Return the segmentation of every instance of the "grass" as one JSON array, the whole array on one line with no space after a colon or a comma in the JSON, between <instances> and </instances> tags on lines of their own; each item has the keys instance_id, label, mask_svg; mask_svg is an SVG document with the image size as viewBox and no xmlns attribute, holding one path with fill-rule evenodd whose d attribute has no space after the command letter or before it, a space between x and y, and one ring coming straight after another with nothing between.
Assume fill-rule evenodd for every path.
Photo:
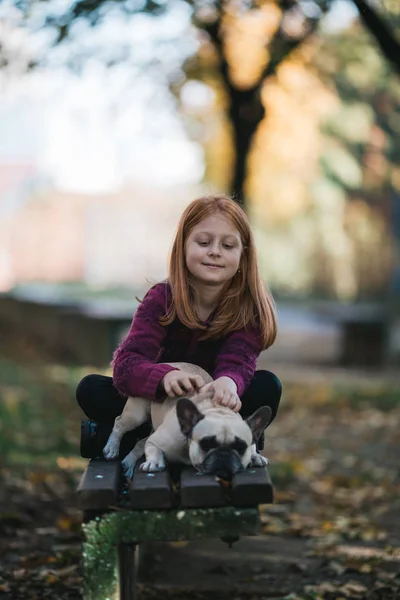
<instances>
[{"instance_id":1,"label":"grass","mask_svg":"<svg viewBox=\"0 0 400 600\"><path fill-rule=\"evenodd\" d=\"M292 404L302 404L314 409L318 407L330 409L334 406L339 407L344 405L354 409L374 408L386 412L400 406L400 385L396 384L389 384L385 385L372 383L364 384L349 383L345 384L340 381L330 380L323 384L287 383L283 382L284 396L284 406L289 409Z\"/></svg>"},{"instance_id":2,"label":"grass","mask_svg":"<svg viewBox=\"0 0 400 600\"><path fill-rule=\"evenodd\" d=\"M84 373L81 369L68 369L61 367L44 368L40 366L21 365L10 360L1 359L0 365L0 465L15 466L19 465L42 464L48 466L54 465L60 456L67 457L77 455L79 446L80 422L82 416L74 398L76 385Z\"/></svg>"}]
</instances>

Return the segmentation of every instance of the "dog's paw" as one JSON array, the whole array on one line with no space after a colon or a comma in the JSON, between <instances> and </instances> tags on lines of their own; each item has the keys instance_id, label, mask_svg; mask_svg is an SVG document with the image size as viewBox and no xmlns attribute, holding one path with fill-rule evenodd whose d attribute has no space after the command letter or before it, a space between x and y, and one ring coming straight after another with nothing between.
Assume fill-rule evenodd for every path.
<instances>
[{"instance_id":1,"label":"dog's paw","mask_svg":"<svg viewBox=\"0 0 400 600\"><path fill-rule=\"evenodd\" d=\"M251 457L250 466L253 467L261 467L270 464L270 463L269 459L257 453L253 453Z\"/></svg>"},{"instance_id":2,"label":"dog's paw","mask_svg":"<svg viewBox=\"0 0 400 600\"><path fill-rule=\"evenodd\" d=\"M127 479L132 479L134 475L134 472L137 461L138 460L132 457L131 457L129 453L121 462L122 467L124 474Z\"/></svg>"},{"instance_id":3,"label":"dog's paw","mask_svg":"<svg viewBox=\"0 0 400 600\"><path fill-rule=\"evenodd\" d=\"M146 472L152 473L153 472L160 472L166 469L165 463L162 459L157 461L147 461L143 462L140 466L140 470Z\"/></svg>"},{"instance_id":4,"label":"dog's paw","mask_svg":"<svg viewBox=\"0 0 400 600\"><path fill-rule=\"evenodd\" d=\"M103 450L103 454L106 459L108 460L112 460L117 458L119 454L119 447L117 446L112 446L106 445Z\"/></svg>"},{"instance_id":5,"label":"dog's paw","mask_svg":"<svg viewBox=\"0 0 400 600\"><path fill-rule=\"evenodd\" d=\"M108 460L112 460L117 458L119 454L119 451L120 443L118 439L113 438L113 436L111 435L106 445L103 449L103 453L104 457Z\"/></svg>"}]
</instances>

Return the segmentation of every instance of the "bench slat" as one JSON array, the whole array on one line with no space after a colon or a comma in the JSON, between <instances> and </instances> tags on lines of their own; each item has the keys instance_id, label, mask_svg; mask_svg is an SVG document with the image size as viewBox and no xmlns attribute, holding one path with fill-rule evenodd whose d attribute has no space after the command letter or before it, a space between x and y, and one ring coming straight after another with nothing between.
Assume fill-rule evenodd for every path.
<instances>
[{"instance_id":1,"label":"bench slat","mask_svg":"<svg viewBox=\"0 0 400 600\"><path fill-rule=\"evenodd\" d=\"M92 510L105 509L117 502L118 496L118 490L121 472L121 466L119 460L111 461L107 461L104 459L91 459L82 477L77 490L79 507L85 510Z\"/></svg>"},{"instance_id":2,"label":"bench slat","mask_svg":"<svg viewBox=\"0 0 400 600\"><path fill-rule=\"evenodd\" d=\"M183 507L218 507L225 506L226 502L223 489L214 476L210 475L199 474L191 467L187 467L182 470L180 480L180 505Z\"/></svg>"},{"instance_id":3,"label":"bench slat","mask_svg":"<svg viewBox=\"0 0 400 600\"><path fill-rule=\"evenodd\" d=\"M167 508L171 507L173 503L173 490L170 475L168 471L164 471L156 473L149 473L143 472L136 468L133 479L128 482L129 494L131 506L136 509L144 509Z\"/></svg>"},{"instance_id":4,"label":"bench slat","mask_svg":"<svg viewBox=\"0 0 400 600\"><path fill-rule=\"evenodd\" d=\"M232 502L234 506L256 506L259 504L273 503L273 488L270 476L266 467L253 467L238 473L233 477L231 485L231 492Z\"/></svg>"}]
</instances>

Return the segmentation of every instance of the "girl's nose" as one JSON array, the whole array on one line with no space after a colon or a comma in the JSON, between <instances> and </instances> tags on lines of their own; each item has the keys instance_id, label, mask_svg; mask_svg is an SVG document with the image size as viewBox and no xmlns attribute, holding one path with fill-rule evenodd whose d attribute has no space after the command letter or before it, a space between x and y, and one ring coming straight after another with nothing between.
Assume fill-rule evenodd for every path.
<instances>
[{"instance_id":1,"label":"girl's nose","mask_svg":"<svg viewBox=\"0 0 400 600\"><path fill-rule=\"evenodd\" d=\"M216 246L210 246L209 249L209 255L216 256L220 255L220 251L218 245L214 245Z\"/></svg>"}]
</instances>

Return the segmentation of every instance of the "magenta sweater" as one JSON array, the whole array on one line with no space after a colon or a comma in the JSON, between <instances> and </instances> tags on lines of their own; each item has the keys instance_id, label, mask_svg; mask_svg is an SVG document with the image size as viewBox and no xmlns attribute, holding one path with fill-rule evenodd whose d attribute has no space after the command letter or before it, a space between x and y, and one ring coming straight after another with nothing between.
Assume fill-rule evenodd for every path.
<instances>
[{"instance_id":1,"label":"magenta sweater","mask_svg":"<svg viewBox=\"0 0 400 600\"><path fill-rule=\"evenodd\" d=\"M161 396L159 385L165 374L175 368L163 363L170 362L188 362L202 367L215 379L222 376L228 376L236 382L238 396L242 395L254 375L257 359L262 349L262 344L259 330L250 325L244 329L238 330L218 339L199 340L204 331L200 329L189 329L177 319L169 326L163 326L158 323L158 319L166 314L171 301L171 291L168 282L162 282L151 288L137 309L126 339L116 349L113 359L113 384L123 396L139 396L154 400Z\"/></svg>"}]
</instances>

